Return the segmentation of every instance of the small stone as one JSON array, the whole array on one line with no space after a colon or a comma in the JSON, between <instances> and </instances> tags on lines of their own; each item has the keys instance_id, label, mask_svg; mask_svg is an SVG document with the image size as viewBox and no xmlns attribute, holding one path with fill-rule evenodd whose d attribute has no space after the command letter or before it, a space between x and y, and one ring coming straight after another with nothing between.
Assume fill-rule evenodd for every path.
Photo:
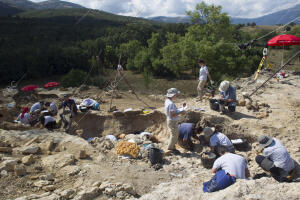
<instances>
[{"instance_id":1,"label":"small stone","mask_svg":"<svg viewBox=\"0 0 300 200\"><path fill-rule=\"evenodd\" d=\"M133 188L132 185L131 185L127 183L128 184L123 184L122 188L125 189L123 190L130 194L135 195L136 193Z\"/></svg>"},{"instance_id":2,"label":"small stone","mask_svg":"<svg viewBox=\"0 0 300 200\"><path fill-rule=\"evenodd\" d=\"M15 165L17 165L17 160L13 159L11 160L6 160L2 162L0 168L1 170L14 171Z\"/></svg>"},{"instance_id":3,"label":"small stone","mask_svg":"<svg viewBox=\"0 0 300 200\"><path fill-rule=\"evenodd\" d=\"M81 171L80 167L72 165L71 166L67 166L63 168L60 170L61 174L66 174L70 176L72 176L76 175Z\"/></svg>"},{"instance_id":4,"label":"small stone","mask_svg":"<svg viewBox=\"0 0 300 200\"><path fill-rule=\"evenodd\" d=\"M76 192L72 189L68 189L66 190L65 190L59 193L59 194L62 198L63 199L69 199L71 196L72 195Z\"/></svg>"},{"instance_id":5,"label":"small stone","mask_svg":"<svg viewBox=\"0 0 300 200\"><path fill-rule=\"evenodd\" d=\"M85 150L80 150L79 154L79 158L82 159L84 159L88 157L88 155L87 155Z\"/></svg>"},{"instance_id":6,"label":"small stone","mask_svg":"<svg viewBox=\"0 0 300 200\"><path fill-rule=\"evenodd\" d=\"M125 199L126 195L127 194L123 191L119 191L116 193L116 197L119 199Z\"/></svg>"},{"instance_id":7,"label":"small stone","mask_svg":"<svg viewBox=\"0 0 300 200\"><path fill-rule=\"evenodd\" d=\"M18 176L22 176L26 175L26 169L24 165L16 166L18 165L16 165L14 170L16 175Z\"/></svg>"},{"instance_id":8,"label":"small stone","mask_svg":"<svg viewBox=\"0 0 300 200\"><path fill-rule=\"evenodd\" d=\"M32 175L34 176L30 176L31 181L32 180L36 180L39 179L39 176L37 175Z\"/></svg>"},{"instance_id":9,"label":"small stone","mask_svg":"<svg viewBox=\"0 0 300 200\"><path fill-rule=\"evenodd\" d=\"M0 177L7 177L8 176L8 172L6 170L2 170L0 174Z\"/></svg>"},{"instance_id":10,"label":"small stone","mask_svg":"<svg viewBox=\"0 0 300 200\"><path fill-rule=\"evenodd\" d=\"M97 187L93 187L82 191L78 193L78 195L73 198L76 200L87 200L92 199L100 195L101 193L100 189Z\"/></svg>"},{"instance_id":11,"label":"small stone","mask_svg":"<svg viewBox=\"0 0 300 200\"><path fill-rule=\"evenodd\" d=\"M105 182L101 183L101 184L99 188L102 192L103 191L108 187L111 187L112 185L112 184L108 182Z\"/></svg>"},{"instance_id":12,"label":"small stone","mask_svg":"<svg viewBox=\"0 0 300 200\"><path fill-rule=\"evenodd\" d=\"M40 147L36 145L33 145L25 147L21 150L22 154L35 154L39 153L40 149Z\"/></svg>"},{"instance_id":13,"label":"small stone","mask_svg":"<svg viewBox=\"0 0 300 200\"><path fill-rule=\"evenodd\" d=\"M31 154L31 155L23 157L22 159L22 163L26 165L29 165L35 162L34 156Z\"/></svg>"},{"instance_id":14,"label":"small stone","mask_svg":"<svg viewBox=\"0 0 300 200\"><path fill-rule=\"evenodd\" d=\"M26 143L24 146L28 146L32 144L32 143L36 143L39 142L39 136L36 136L36 137Z\"/></svg>"},{"instance_id":15,"label":"small stone","mask_svg":"<svg viewBox=\"0 0 300 200\"><path fill-rule=\"evenodd\" d=\"M53 181L54 181L54 176L51 174L45 174L47 175L43 175L39 177L41 179L39 180Z\"/></svg>"},{"instance_id":16,"label":"small stone","mask_svg":"<svg viewBox=\"0 0 300 200\"><path fill-rule=\"evenodd\" d=\"M116 195L116 191L112 188L109 187L105 188L105 189L103 193L110 196L115 196Z\"/></svg>"},{"instance_id":17,"label":"small stone","mask_svg":"<svg viewBox=\"0 0 300 200\"><path fill-rule=\"evenodd\" d=\"M46 191L54 191L56 189L54 185L47 185L49 186L45 186L42 188Z\"/></svg>"},{"instance_id":18,"label":"small stone","mask_svg":"<svg viewBox=\"0 0 300 200\"><path fill-rule=\"evenodd\" d=\"M56 194L52 194L50 195L42 198L40 199L47 200L58 200L61 198Z\"/></svg>"},{"instance_id":19,"label":"small stone","mask_svg":"<svg viewBox=\"0 0 300 200\"><path fill-rule=\"evenodd\" d=\"M83 133L83 129L79 129L75 131L77 135L81 137L81 136Z\"/></svg>"},{"instance_id":20,"label":"small stone","mask_svg":"<svg viewBox=\"0 0 300 200\"><path fill-rule=\"evenodd\" d=\"M97 181L95 182L94 182L92 186L95 187L100 187L101 183L101 181Z\"/></svg>"},{"instance_id":21,"label":"small stone","mask_svg":"<svg viewBox=\"0 0 300 200\"><path fill-rule=\"evenodd\" d=\"M33 185L36 187L41 187L46 186L51 184L51 182L49 181L42 180L35 182Z\"/></svg>"},{"instance_id":22,"label":"small stone","mask_svg":"<svg viewBox=\"0 0 300 200\"><path fill-rule=\"evenodd\" d=\"M5 153L12 153L12 148L10 147L0 147L0 152Z\"/></svg>"}]
</instances>

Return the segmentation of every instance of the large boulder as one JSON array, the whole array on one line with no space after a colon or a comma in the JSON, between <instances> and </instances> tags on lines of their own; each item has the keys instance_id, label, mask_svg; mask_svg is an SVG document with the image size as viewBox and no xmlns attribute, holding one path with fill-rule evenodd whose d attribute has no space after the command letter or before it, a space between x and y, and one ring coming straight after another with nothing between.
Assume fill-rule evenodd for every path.
<instances>
[{"instance_id":1,"label":"large boulder","mask_svg":"<svg viewBox=\"0 0 300 200\"><path fill-rule=\"evenodd\" d=\"M74 164L75 160L75 158L73 154L60 153L58 154L52 155L42 158L42 162L41 160L42 165L44 168L48 168L50 170L54 170L56 168L62 168L66 166Z\"/></svg>"}]
</instances>

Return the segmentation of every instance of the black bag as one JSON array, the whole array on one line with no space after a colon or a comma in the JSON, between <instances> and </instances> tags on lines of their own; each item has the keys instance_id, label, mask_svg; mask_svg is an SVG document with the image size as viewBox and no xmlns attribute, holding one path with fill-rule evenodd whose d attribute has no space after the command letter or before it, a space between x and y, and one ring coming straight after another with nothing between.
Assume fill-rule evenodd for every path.
<instances>
[{"instance_id":1,"label":"black bag","mask_svg":"<svg viewBox=\"0 0 300 200\"><path fill-rule=\"evenodd\" d=\"M162 163L162 154L160 149L152 147L152 148L149 149L148 153L148 157L152 165L159 164L157 163Z\"/></svg>"},{"instance_id":2,"label":"black bag","mask_svg":"<svg viewBox=\"0 0 300 200\"><path fill-rule=\"evenodd\" d=\"M212 110L219 111L219 109L220 109L218 100L214 99L210 99L210 107Z\"/></svg>"}]
</instances>

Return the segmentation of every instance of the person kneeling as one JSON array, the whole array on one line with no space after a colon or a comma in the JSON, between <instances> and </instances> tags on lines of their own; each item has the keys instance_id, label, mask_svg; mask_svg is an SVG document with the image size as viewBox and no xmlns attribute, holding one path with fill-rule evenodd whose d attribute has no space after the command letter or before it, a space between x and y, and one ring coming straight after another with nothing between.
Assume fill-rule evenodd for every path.
<instances>
[{"instance_id":1,"label":"person kneeling","mask_svg":"<svg viewBox=\"0 0 300 200\"><path fill-rule=\"evenodd\" d=\"M221 146L218 148L218 152L221 156L214 163L211 172L216 175L214 175L214 176L210 181L203 183L203 191L206 192L212 192L224 189L235 183L236 179L246 179L250 177L250 174L246 161L243 157L229 152L227 147Z\"/></svg>"},{"instance_id":2,"label":"person kneeling","mask_svg":"<svg viewBox=\"0 0 300 200\"><path fill-rule=\"evenodd\" d=\"M199 140L200 140L197 136L197 135L201 130L202 128L200 127L196 128L195 124L191 123L182 123L178 125L178 130L179 134L178 139L179 144L182 144L183 147L188 149L192 151L193 149L193 145L194 145L192 141L191 142L191 137L193 137Z\"/></svg>"},{"instance_id":3,"label":"person kneeling","mask_svg":"<svg viewBox=\"0 0 300 200\"><path fill-rule=\"evenodd\" d=\"M279 182L291 182L295 173L295 166L294 161L290 156L286 149L283 145L279 140L275 138L271 138L267 136L259 136L258 139L259 145L262 149L263 151L263 155L257 155L256 157L256 161L258 165L266 171L270 172L272 177Z\"/></svg>"},{"instance_id":4,"label":"person kneeling","mask_svg":"<svg viewBox=\"0 0 300 200\"><path fill-rule=\"evenodd\" d=\"M49 116L41 116L40 121L42 125L46 128L50 130L52 130L56 128L56 121L53 117Z\"/></svg>"},{"instance_id":5,"label":"person kneeling","mask_svg":"<svg viewBox=\"0 0 300 200\"><path fill-rule=\"evenodd\" d=\"M236 90L232 85L231 87L230 82L225 80L221 82L219 89L221 97L219 100L220 110L220 111L223 115L225 112L225 106L229 106L228 107L229 112L235 112L236 106Z\"/></svg>"}]
</instances>

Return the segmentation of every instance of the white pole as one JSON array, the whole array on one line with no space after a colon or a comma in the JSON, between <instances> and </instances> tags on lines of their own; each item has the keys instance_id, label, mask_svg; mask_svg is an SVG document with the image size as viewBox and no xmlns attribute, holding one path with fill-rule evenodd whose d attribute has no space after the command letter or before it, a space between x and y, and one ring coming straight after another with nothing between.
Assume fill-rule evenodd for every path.
<instances>
[{"instance_id":1,"label":"white pole","mask_svg":"<svg viewBox=\"0 0 300 200\"><path fill-rule=\"evenodd\" d=\"M282 53L282 57L281 66L283 66L284 56L284 44L283 46Z\"/></svg>"}]
</instances>

